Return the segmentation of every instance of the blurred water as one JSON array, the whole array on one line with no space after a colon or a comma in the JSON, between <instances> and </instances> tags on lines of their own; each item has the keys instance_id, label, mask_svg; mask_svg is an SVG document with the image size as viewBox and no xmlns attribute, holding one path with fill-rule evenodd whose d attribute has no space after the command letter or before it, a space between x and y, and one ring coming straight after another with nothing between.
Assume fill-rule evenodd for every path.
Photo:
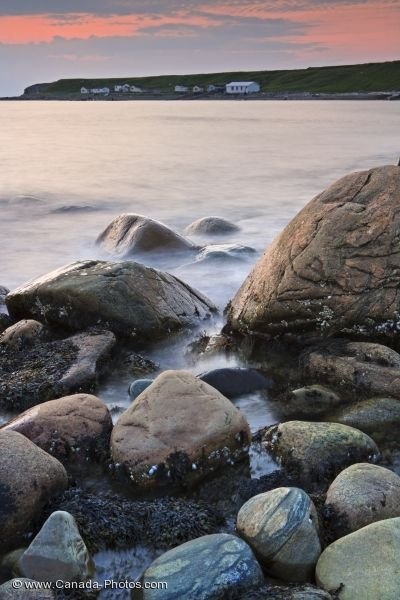
<instances>
[{"instance_id":1,"label":"blurred water","mask_svg":"<svg viewBox=\"0 0 400 600\"><path fill-rule=\"evenodd\" d=\"M252 246L258 252L245 260L228 263L212 261L199 265L176 263L166 256L160 264L206 294L221 308L237 290L262 250L307 201L339 177L352 171L397 162L399 153L400 102L306 102L136 102L131 103L1 102L0 108L0 284L12 288L25 281L75 260L85 258L108 258L94 244L97 235L120 212L137 212L161 220L180 232L192 221L202 216L217 215L233 220L242 230L224 241ZM188 368L196 372L225 364L223 359L194 365L185 352L187 339L157 346L150 354L163 368ZM273 421L274 417L264 395L243 399L241 406L254 428ZM113 379L98 392L109 403L124 407L128 404L127 381ZM216 331L221 327L221 320L209 326Z\"/></svg>"}]
</instances>

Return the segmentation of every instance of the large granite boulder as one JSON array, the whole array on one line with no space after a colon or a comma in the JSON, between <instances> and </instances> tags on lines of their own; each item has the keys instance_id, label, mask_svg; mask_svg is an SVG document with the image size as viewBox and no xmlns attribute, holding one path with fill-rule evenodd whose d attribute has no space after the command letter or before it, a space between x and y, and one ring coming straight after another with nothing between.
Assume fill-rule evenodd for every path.
<instances>
[{"instance_id":1,"label":"large granite boulder","mask_svg":"<svg viewBox=\"0 0 400 600\"><path fill-rule=\"evenodd\" d=\"M316 510L310 498L303 490L296 488L278 488L269 492L263 493L253 497L242 506L237 517L237 528L238 532L254 551L260 562L268 573L284 581L301 582L312 580L316 563L321 553L321 547L318 531L318 519Z\"/></svg>"},{"instance_id":2,"label":"large granite boulder","mask_svg":"<svg viewBox=\"0 0 400 600\"><path fill-rule=\"evenodd\" d=\"M0 345L0 404L9 410L18 411L27 409L39 403L70 394L80 392L92 392L96 388L99 378L108 367L107 361L116 341L114 334L108 331L91 331L78 334L65 339L48 342L37 342L31 347L13 347Z\"/></svg>"},{"instance_id":3,"label":"large granite boulder","mask_svg":"<svg viewBox=\"0 0 400 600\"><path fill-rule=\"evenodd\" d=\"M338 590L338 597L342 600L397 600L400 596L400 572L399 565L400 543L400 518L393 518L371 524L334 542L326 548L320 557L316 569L316 578L318 585L329 591Z\"/></svg>"},{"instance_id":4,"label":"large granite boulder","mask_svg":"<svg viewBox=\"0 0 400 600\"><path fill-rule=\"evenodd\" d=\"M289 421L269 428L264 435L263 442L267 449L271 452L287 471L308 486L331 480L344 468L354 463L377 460L379 451L374 441L367 435L362 432L348 426L335 423L295 421Z\"/></svg>"},{"instance_id":5,"label":"large granite boulder","mask_svg":"<svg viewBox=\"0 0 400 600\"><path fill-rule=\"evenodd\" d=\"M111 452L114 463L125 467L133 483L147 487L172 483L188 485L198 480L218 468L224 467L244 458L247 454L251 437L249 427L243 415L229 400L212 387L185 371L166 371L157 377L153 384L144 390L131 406L121 415L113 430L111 440Z\"/></svg>"},{"instance_id":6,"label":"large granite boulder","mask_svg":"<svg viewBox=\"0 0 400 600\"><path fill-rule=\"evenodd\" d=\"M256 335L294 333L301 335L331 335L346 331L367 335L376 333L387 334L397 329L399 323L400 299L398 293L400 265L400 213L398 209L400 201L400 168L392 165L347 175L311 201L287 226L266 251L232 301L228 313L228 322L233 329Z\"/></svg>"},{"instance_id":7,"label":"large granite boulder","mask_svg":"<svg viewBox=\"0 0 400 600\"><path fill-rule=\"evenodd\" d=\"M338 527L338 534L343 535L350 533L374 522L395 517L400 517L400 476L387 469L379 466L366 463L358 463L351 466L342 471L332 483L328 490L326 497L326 506L338 515L337 522L342 523L342 527Z\"/></svg>"},{"instance_id":8,"label":"large granite boulder","mask_svg":"<svg viewBox=\"0 0 400 600\"><path fill-rule=\"evenodd\" d=\"M24 577L31 578L37 581L49 582L64 581L85 581L89 576L92 568L89 553L78 529L75 519L66 511L57 511L51 514L29 546L19 559L19 570Z\"/></svg>"},{"instance_id":9,"label":"large granite boulder","mask_svg":"<svg viewBox=\"0 0 400 600\"><path fill-rule=\"evenodd\" d=\"M205 297L172 275L132 262L113 263L109 262L88 260L71 264L25 285L7 295L7 305L10 313L15 319L31 317L53 325L60 325L73 330L83 330L91 326L102 327L124 336L134 336L147 341L166 336L171 332L196 323L200 320L208 318L217 309Z\"/></svg>"},{"instance_id":10,"label":"large granite boulder","mask_svg":"<svg viewBox=\"0 0 400 600\"><path fill-rule=\"evenodd\" d=\"M301 363L304 374L307 378L318 378L348 392L356 390L364 394L377 394L398 397L400 398L400 355L392 349L380 344L365 342L355 342L339 339L328 342L324 342L304 351L301 357Z\"/></svg>"},{"instance_id":11,"label":"large granite boulder","mask_svg":"<svg viewBox=\"0 0 400 600\"><path fill-rule=\"evenodd\" d=\"M112 254L124 258L129 256L147 253L182 252L195 251L197 247L165 225L157 221L147 217L135 214L121 214L112 221L97 239L97 244Z\"/></svg>"},{"instance_id":12,"label":"large granite boulder","mask_svg":"<svg viewBox=\"0 0 400 600\"><path fill-rule=\"evenodd\" d=\"M400 400L397 398L376 398L376 397L357 402L351 405L343 407L330 414L327 420L344 424L360 430L368 434L376 441L393 439L397 441L400 429Z\"/></svg>"},{"instance_id":13,"label":"large granite boulder","mask_svg":"<svg viewBox=\"0 0 400 600\"><path fill-rule=\"evenodd\" d=\"M220 600L240 591L246 592L262 584L264 579L260 568L250 548L243 540L232 535L222 533L204 536L185 543L167 552L154 561L144 572L143 581L147 589L143 589L143 600L187 600L191 598L198 600ZM166 588L161 586L155 590L157 581L168 583Z\"/></svg>"},{"instance_id":14,"label":"large granite boulder","mask_svg":"<svg viewBox=\"0 0 400 600\"><path fill-rule=\"evenodd\" d=\"M17 432L0 430L0 494L1 498L0 509L0 528L1 532L0 545L0 551L17 547L22 537L28 530L32 521L39 513L52 496L67 487L68 481L66 471L60 462L46 453L25 437Z\"/></svg>"},{"instance_id":15,"label":"large granite boulder","mask_svg":"<svg viewBox=\"0 0 400 600\"><path fill-rule=\"evenodd\" d=\"M208 236L225 235L240 231L240 227L228 220L220 217L211 216L198 219L186 227L185 232L188 235L196 235L201 236L206 235Z\"/></svg>"},{"instance_id":16,"label":"large granite boulder","mask_svg":"<svg viewBox=\"0 0 400 600\"><path fill-rule=\"evenodd\" d=\"M2 431L16 431L22 434L38 446L61 461L95 459L107 456L111 432L113 426L111 416L106 405L95 396L87 394L76 394L42 403L31 408L10 421L2 427Z\"/></svg>"}]
</instances>

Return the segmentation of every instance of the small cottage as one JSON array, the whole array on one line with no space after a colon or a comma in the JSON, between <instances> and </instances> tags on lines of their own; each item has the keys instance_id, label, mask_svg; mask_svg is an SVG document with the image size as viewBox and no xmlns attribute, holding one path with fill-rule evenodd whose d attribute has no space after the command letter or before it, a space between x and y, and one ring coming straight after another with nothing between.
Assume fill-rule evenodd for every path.
<instances>
[{"instance_id":1,"label":"small cottage","mask_svg":"<svg viewBox=\"0 0 400 600\"><path fill-rule=\"evenodd\" d=\"M193 85L192 92L195 93L200 93L204 92L204 88L197 85L195 85L194 87Z\"/></svg>"},{"instance_id":2,"label":"small cottage","mask_svg":"<svg viewBox=\"0 0 400 600\"><path fill-rule=\"evenodd\" d=\"M174 89L175 93L186 93L190 90L189 89L187 86L181 85L176 85Z\"/></svg>"},{"instance_id":3,"label":"small cottage","mask_svg":"<svg viewBox=\"0 0 400 600\"><path fill-rule=\"evenodd\" d=\"M83 94L88 94L89 92L89 90L85 87L81 87L80 93Z\"/></svg>"},{"instance_id":4,"label":"small cottage","mask_svg":"<svg viewBox=\"0 0 400 600\"><path fill-rule=\"evenodd\" d=\"M260 86L257 82L251 81L240 81L236 82L232 82L226 85L226 94L247 94L256 93L260 92Z\"/></svg>"},{"instance_id":5,"label":"small cottage","mask_svg":"<svg viewBox=\"0 0 400 600\"><path fill-rule=\"evenodd\" d=\"M130 92L133 93L142 93L143 91L142 89L136 86L132 85L131 87L130 85Z\"/></svg>"}]
</instances>

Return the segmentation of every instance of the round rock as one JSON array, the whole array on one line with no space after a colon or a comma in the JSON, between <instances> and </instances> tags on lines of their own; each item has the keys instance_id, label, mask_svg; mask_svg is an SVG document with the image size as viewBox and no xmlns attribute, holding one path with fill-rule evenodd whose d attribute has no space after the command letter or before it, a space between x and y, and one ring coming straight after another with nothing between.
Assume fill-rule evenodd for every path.
<instances>
[{"instance_id":1,"label":"round rock","mask_svg":"<svg viewBox=\"0 0 400 600\"><path fill-rule=\"evenodd\" d=\"M334 410L342 401L338 394L328 388L321 385L316 384L293 390L289 396L287 405L285 405L285 409L289 410L292 414L303 415L309 417L324 415L329 411Z\"/></svg>"},{"instance_id":2,"label":"round rock","mask_svg":"<svg viewBox=\"0 0 400 600\"><path fill-rule=\"evenodd\" d=\"M288 472L292 473L306 485L321 483L332 479L344 468L354 463L369 461L373 462L379 457L379 451L374 441L366 434L356 429L336 423L291 421L269 428L264 435L263 440L267 448L281 463Z\"/></svg>"},{"instance_id":3,"label":"round rock","mask_svg":"<svg viewBox=\"0 0 400 600\"><path fill-rule=\"evenodd\" d=\"M208 235L212 236L219 235L225 235L239 231L241 229L237 225L221 217L210 216L201 218L193 222L184 230L187 235Z\"/></svg>"},{"instance_id":4,"label":"round rock","mask_svg":"<svg viewBox=\"0 0 400 600\"><path fill-rule=\"evenodd\" d=\"M336 541L325 549L317 563L316 572L317 584L327 590L340 590L338 594L341 600L397 600L400 596L400 574L399 565L400 543L400 518L395 518L373 523Z\"/></svg>"},{"instance_id":5,"label":"round rock","mask_svg":"<svg viewBox=\"0 0 400 600\"><path fill-rule=\"evenodd\" d=\"M387 439L392 437L397 439L400 426L400 400L391 398L373 398L361 401L349 406L344 407L330 415L329 420L354 427L368 434L375 440Z\"/></svg>"},{"instance_id":6,"label":"round rock","mask_svg":"<svg viewBox=\"0 0 400 600\"><path fill-rule=\"evenodd\" d=\"M0 489L1 493L0 516L0 529L2 533L0 544L0 549L4 550L15 548L33 520L53 495L67 487L68 481L67 474L61 463L38 447L25 437L17 432L0 430Z\"/></svg>"},{"instance_id":7,"label":"round rock","mask_svg":"<svg viewBox=\"0 0 400 600\"><path fill-rule=\"evenodd\" d=\"M238 514L237 521L237 528L238 532L252 548L261 563L268 573L284 581L301 582L309 581L313 576L316 563L321 553L321 548L318 531L318 519L316 510L310 498L303 490L296 488L278 488L271 491L253 497L243 505Z\"/></svg>"},{"instance_id":8,"label":"round rock","mask_svg":"<svg viewBox=\"0 0 400 600\"><path fill-rule=\"evenodd\" d=\"M102 457L108 453L111 431L113 426L111 416L106 405L95 396L87 394L77 394L50 401L35 406L8 422L2 429L6 431L17 431L25 436L42 449L62 461L69 459L93 459Z\"/></svg>"},{"instance_id":9,"label":"round rock","mask_svg":"<svg viewBox=\"0 0 400 600\"><path fill-rule=\"evenodd\" d=\"M134 400L146 389L155 381L152 379L137 379L130 384L128 391L130 397Z\"/></svg>"},{"instance_id":10,"label":"round rock","mask_svg":"<svg viewBox=\"0 0 400 600\"><path fill-rule=\"evenodd\" d=\"M55 511L47 520L28 548L19 559L19 568L23 576L39 581L48 581L54 583L58 580L69 581L84 581L90 576L91 564L89 553L81 536L74 518L69 513L62 511Z\"/></svg>"},{"instance_id":11,"label":"round rock","mask_svg":"<svg viewBox=\"0 0 400 600\"><path fill-rule=\"evenodd\" d=\"M249 427L242 413L226 398L212 387L185 371L167 371L159 375L156 379L119 418L113 430L111 440L111 450L113 462L124 467L135 484L146 486L175 483L188 484L198 480L218 468L224 467L246 457L251 437Z\"/></svg>"},{"instance_id":12,"label":"round rock","mask_svg":"<svg viewBox=\"0 0 400 600\"><path fill-rule=\"evenodd\" d=\"M169 585L167 589L143 589L143 600L186 600L190 597L199 600L220 600L239 590L244 592L262 584L264 579L261 569L248 545L242 540L233 535L225 534L214 534L201 537L181 545L167 552L154 561L145 572L143 578L144 583L165 582Z\"/></svg>"},{"instance_id":13,"label":"round rock","mask_svg":"<svg viewBox=\"0 0 400 600\"><path fill-rule=\"evenodd\" d=\"M332 508L341 517L340 520L343 524L342 530L338 531L339 535L350 533L374 522L390 518L400 517L400 477L388 469L379 466L366 463L359 463L351 466L342 471L332 483L327 493L325 506Z\"/></svg>"},{"instance_id":14,"label":"round rock","mask_svg":"<svg viewBox=\"0 0 400 600\"><path fill-rule=\"evenodd\" d=\"M330 335L351 331L365 336L378 333L384 335L397 331L400 307L397 286L397 274L400 267L398 248L400 185L400 169L396 166L384 166L366 171L353 173L341 179L319 195L303 208L268 248L232 301L228 311L228 325L246 334L277 335L289 332L303 336Z\"/></svg>"},{"instance_id":15,"label":"round rock","mask_svg":"<svg viewBox=\"0 0 400 600\"><path fill-rule=\"evenodd\" d=\"M0 336L0 344L4 344L14 348L33 343L35 340L39 339L43 331L43 325L37 321L33 320L22 320L7 328Z\"/></svg>"},{"instance_id":16,"label":"round rock","mask_svg":"<svg viewBox=\"0 0 400 600\"><path fill-rule=\"evenodd\" d=\"M264 389L270 389L273 384L271 379L265 376L255 369L251 368L221 368L205 372L198 376L201 380L207 383L216 389L222 394L228 398L233 398L259 390Z\"/></svg>"}]
</instances>

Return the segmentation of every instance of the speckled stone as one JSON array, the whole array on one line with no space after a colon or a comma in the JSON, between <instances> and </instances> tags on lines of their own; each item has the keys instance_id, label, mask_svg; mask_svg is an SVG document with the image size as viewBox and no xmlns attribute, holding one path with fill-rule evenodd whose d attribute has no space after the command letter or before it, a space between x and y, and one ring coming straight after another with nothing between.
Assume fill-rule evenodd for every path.
<instances>
[{"instance_id":1,"label":"speckled stone","mask_svg":"<svg viewBox=\"0 0 400 600\"><path fill-rule=\"evenodd\" d=\"M338 513L344 517L346 530L342 534L350 533L374 522L389 518L400 517L400 477L388 469L379 466L366 463L359 463L351 466L341 472L331 485L326 495L326 505L331 507Z\"/></svg>"},{"instance_id":2,"label":"speckled stone","mask_svg":"<svg viewBox=\"0 0 400 600\"><path fill-rule=\"evenodd\" d=\"M168 589L149 589L143 590L143 600L216 600L221 600L234 590L242 589L244 591L263 584L264 579L261 569L248 545L238 537L228 534L214 534L201 537L181 545L167 552L154 561L144 573L144 582L164 582L168 583Z\"/></svg>"},{"instance_id":3,"label":"speckled stone","mask_svg":"<svg viewBox=\"0 0 400 600\"><path fill-rule=\"evenodd\" d=\"M304 582L313 579L315 565L321 552L321 547L318 532L318 519L315 507L307 494L302 489L282 487L253 497L242 506L237 517L237 528L238 532L252 548L267 572L285 581Z\"/></svg>"},{"instance_id":4,"label":"speckled stone","mask_svg":"<svg viewBox=\"0 0 400 600\"><path fill-rule=\"evenodd\" d=\"M80 534L74 517L65 511L57 511L52 513L30 545L20 558L19 567L22 575L39 581L49 581L54 582L58 580L71 581L84 581L90 576L90 557L85 544Z\"/></svg>"},{"instance_id":5,"label":"speckled stone","mask_svg":"<svg viewBox=\"0 0 400 600\"><path fill-rule=\"evenodd\" d=\"M400 596L400 570L399 566L400 546L400 518L393 518L369 525L338 540L326 548L320 557L316 569L316 576L317 584L327 590L336 590L340 588L339 596L340 600L398 600Z\"/></svg>"},{"instance_id":6,"label":"speckled stone","mask_svg":"<svg viewBox=\"0 0 400 600\"><path fill-rule=\"evenodd\" d=\"M333 390L318 384L311 385L291 391L288 401L288 405L284 407L290 410L291 414L303 415L307 417L314 417L325 414L329 411L333 410L342 402L340 397Z\"/></svg>"},{"instance_id":7,"label":"speckled stone","mask_svg":"<svg viewBox=\"0 0 400 600\"><path fill-rule=\"evenodd\" d=\"M398 433L400 426L400 403L399 399L391 398L375 397L352 404L351 406L346 406L336 411L329 416L328 420L334 422L345 424L358 429L368 434L375 440L388 439L388 437L398 438Z\"/></svg>"},{"instance_id":8,"label":"speckled stone","mask_svg":"<svg viewBox=\"0 0 400 600\"><path fill-rule=\"evenodd\" d=\"M130 397L134 400L146 389L152 384L154 380L152 379L137 379L130 384L128 391Z\"/></svg>"},{"instance_id":9,"label":"speckled stone","mask_svg":"<svg viewBox=\"0 0 400 600\"><path fill-rule=\"evenodd\" d=\"M0 586L0 600L53 600L55 597L55 592L52 590L35 590L27 588L27 584L35 583L33 580L25 578L18 578L8 581ZM15 587L18 586L22 587Z\"/></svg>"}]
</instances>

